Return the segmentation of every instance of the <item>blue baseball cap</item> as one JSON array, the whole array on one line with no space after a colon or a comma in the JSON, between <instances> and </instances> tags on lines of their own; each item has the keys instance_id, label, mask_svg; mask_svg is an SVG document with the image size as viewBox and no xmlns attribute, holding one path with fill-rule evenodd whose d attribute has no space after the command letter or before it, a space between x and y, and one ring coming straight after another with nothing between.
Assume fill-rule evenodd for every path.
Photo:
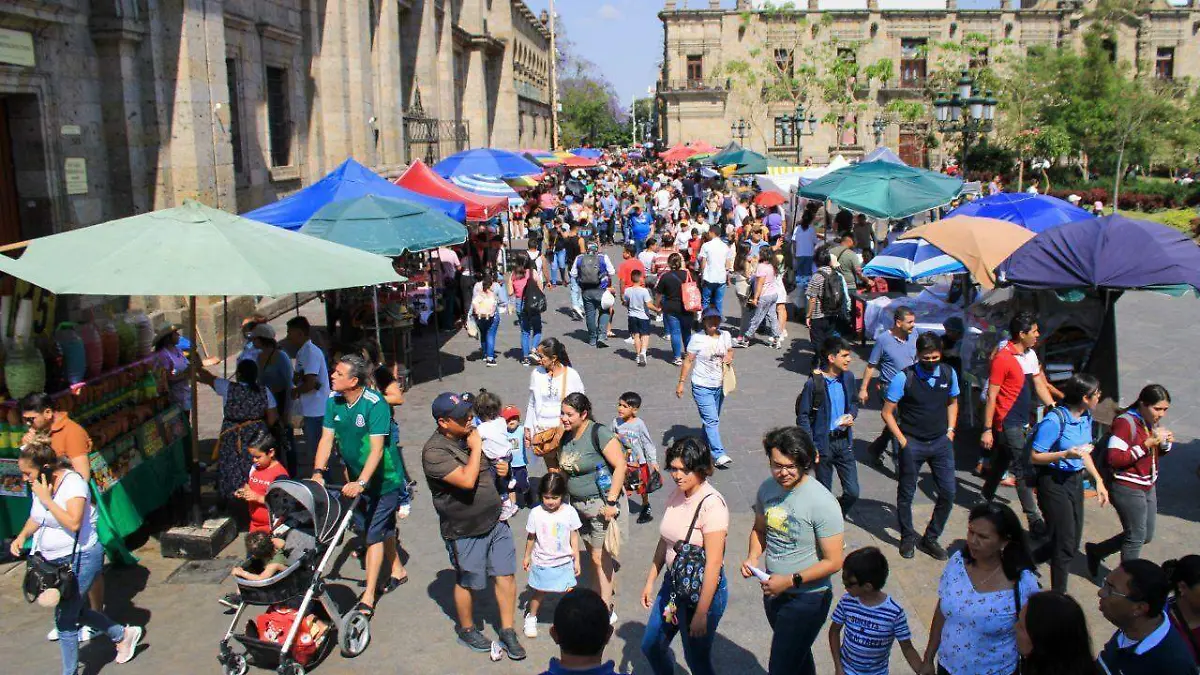
<instances>
[{"instance_id":1,"label":"blue baseball cap","mask_svg":"<svg viewBox=\"0 0 1200 675\"><path fill-rule=\"evenodd\" d=\"M721 310L713 304L704 309L702 315L702 319L715 318L722 319L723 315Z\"/></svg>"},{"instance_id":2,"label":"blue baseball cap","mask_svg":"<svg viewBox=\"0 0 1200 675\"><path fill-rule=\"evenodd\" d=\"M471 415L473 408L473 396L469 393L456 394L447 392L437 396L433 402L431 408L434 419L447 419L462 420Z\"/></svg>"}]
</instances>

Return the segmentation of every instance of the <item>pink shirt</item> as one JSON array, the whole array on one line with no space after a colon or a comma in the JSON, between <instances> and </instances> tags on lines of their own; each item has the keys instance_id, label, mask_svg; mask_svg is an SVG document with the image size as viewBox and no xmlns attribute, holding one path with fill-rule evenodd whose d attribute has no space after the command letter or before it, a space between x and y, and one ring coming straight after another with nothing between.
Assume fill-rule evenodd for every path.
<instances>
[{"instance_id":1,"label":"pink shirt","mask_svg":"<svg viewBox=\"0 0 1200 675\"><path fill-rule=\"evenodd\" d=\"M540 206L544 209L550 209L555 208L558 204L558 197L551 192L543 192L539 199Z\"/></svg>"},{"instance_id":2,"label":"pink shirt","mask_svg":"<svg viewBox=\"0 0 1200 675\"><path fill-rule=\"evenodd\" d=\"M660 536L666 544L666 554L665 561L668 568L675 558L674 544L685 537L697 507L705 496L712 495L702 506L689 542L696 545L703 545L703 535L707 533L727 532L729 525L729 510L722 495L707 480L689 497L685 497L682 490L677 489L668 497L660 525Z\"/></svg>"}]
</instances>

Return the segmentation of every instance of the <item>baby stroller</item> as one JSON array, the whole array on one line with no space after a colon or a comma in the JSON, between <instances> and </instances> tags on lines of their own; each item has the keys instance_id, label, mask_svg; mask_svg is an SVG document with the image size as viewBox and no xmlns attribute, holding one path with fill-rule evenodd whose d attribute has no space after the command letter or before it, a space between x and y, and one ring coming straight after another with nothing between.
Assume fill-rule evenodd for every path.
<instances>
[{"instance_id":1,"label":"baby stroller","mask_svg":"<svg viewBox=\"0 0 1200 675\"><path fill-rule=\"evenodd\" d=\"M345 504L333 486L323 486L311 480L275 480L268 489L265 501L274 522L281 522L289 528L284 536L288 567L275 575L262 581L236 580L242 601L221 643L218 659L226 675L246 675L249 665L276 671L280 675L303 675L322 661L337 643L343 656L351 659L364 652L370 641L369 619L356 609L342 614L328 596L324 576L351 521L358 497ZM235 634L235 629L247 606L269 607L278 605L295 606L294 618L282 642L270 640L259 634L252 620L245 634ZM297 660L293 648L304 636L297 637L304 625L311 627L310 614L329 626L317 640L309 640L307 647L315 647L303 664ZM231 637L243 646L244 652L234 652Z\"/></svg>"}]
</instances>

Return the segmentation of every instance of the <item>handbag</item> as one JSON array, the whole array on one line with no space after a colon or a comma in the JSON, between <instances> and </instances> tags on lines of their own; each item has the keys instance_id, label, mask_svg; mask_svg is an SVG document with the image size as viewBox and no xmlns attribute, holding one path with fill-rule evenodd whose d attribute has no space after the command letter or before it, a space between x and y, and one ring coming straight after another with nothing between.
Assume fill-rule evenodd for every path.
<instances>
[{"instance_id":1,"label":"handbag","mask_svg":"<svg viewBox=\"0 0 1200 675\"><path fill-rule=\"evenodd\" d=\"M729 363L723 363L723 375L722 380L723 394L728 395L734 393L737 388L737 377L733 365Z\"/></svg>"},{"instance_id":2,"label":"handbag","mask_svg":"<svg viewBox=\"0 0 1200 675\"><path fill-rule=\"evenodd\" d=\"M661 474L658 470L654 469L649 471L649 477L647 484L646 491L649 493L655 492L663 488L663 482Z\"/></svg>"},{"instance_id":3,"label":"handbag","mask_svg":"<svg viewBox=\"0 0 1200 675\"><path fill-rule=\"evenodd\" d=\"M684 282L681 286L681 294L684 311L695 312L702 310L702 297L699 287L693 279L689 270Z\"/></svg>"},{"instance_id":4,"label":"handbag","mask_svg":"<svg viewBox=\"0 0 1200 675\"><path fill-rule=\"evenodd\" d=\"M703 544L697 545L689 543L703 504L712 494L704 496L697 506L685 537L674 544L675 557L670 567L671 600L676 606L683 605L690 607L698 605L706 562L706 554Z\"/></svg>"},{"instance_id":5,"label":"handbag","mask_svg":"<svg viewBox=\"0 0 1200 675\"><path fill-rule=\"evenodd\" d=\"M76 531L71 554L67 562L58 563L49 561L39 551L32 554L26 559L26 568L22 586L22 590L25 600L29 603L34 603L46 591L56 589L59 594L59 602L73 599L78 591L78 584L74 567L78 549L80 531Z\"/></svg>"},{"instance_id":6,"label":"handbag","mask_svg":"<svg viewBox=\"0 0 1200 675\"><path fill-rule=\"evenodd\" d=\"M534 433L532 439L532 450L537 457L544 457L556 453L561 445L564 429L561 424L557 426ZM564 368L560 390L560 403L565 398L567 385L567 372Z\"/></svg>"}]
</instances>

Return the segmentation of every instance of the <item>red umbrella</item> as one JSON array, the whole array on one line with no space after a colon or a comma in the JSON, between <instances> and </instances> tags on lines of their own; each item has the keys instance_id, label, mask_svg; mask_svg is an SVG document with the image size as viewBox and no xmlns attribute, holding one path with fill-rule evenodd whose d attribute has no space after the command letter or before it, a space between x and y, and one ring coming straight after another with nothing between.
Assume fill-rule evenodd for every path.
<instances>
[{"instance_id":1,"label":"red umbrella","mask_svg":"<svg viewBox=\"0 0 1200 675\"><path fill-rule=\"evenodd\" d=\"M573 155L562 160L563 165L569 168L588 168L597 166L598 162L594 159L590 159Z\"/></svg>"},{"instance_id":2,"label":"red umbrella","mask_svg":"<svg viewBox=\"0 0 1200 675\"><path fill-rule=\"evenodd\" d=\"M760 206L769 208L783 204L786 202L786 198L778 193L772 191L760 192L754 199L754 202Z\"/></svg>"},{"instance_id":3,"label":"red umbrella","mask_svg":"<svg viewBox=\"0 0 1200 675\"><path fill-rule=\"evenodd\" d=\"M473 221L485 221L505 211L508 206L507 199L503 197L490 197L468 191L443 178L434 172L420 160L415 160L406 172L394 181L395 184L421 194L445 200L464 203L466 209L467 219Z\"/></svg>"},{"instance_id":4,"label":"red umbrella","mask_svg":"<svg viewBox=\"0 0 1200 675\"><path fill-rule=\"evenodd\" d=\"M719 149L702 140L690 143L688 147L697 153L710 153L715 152Z\"/></svg>"}]
</instances>

